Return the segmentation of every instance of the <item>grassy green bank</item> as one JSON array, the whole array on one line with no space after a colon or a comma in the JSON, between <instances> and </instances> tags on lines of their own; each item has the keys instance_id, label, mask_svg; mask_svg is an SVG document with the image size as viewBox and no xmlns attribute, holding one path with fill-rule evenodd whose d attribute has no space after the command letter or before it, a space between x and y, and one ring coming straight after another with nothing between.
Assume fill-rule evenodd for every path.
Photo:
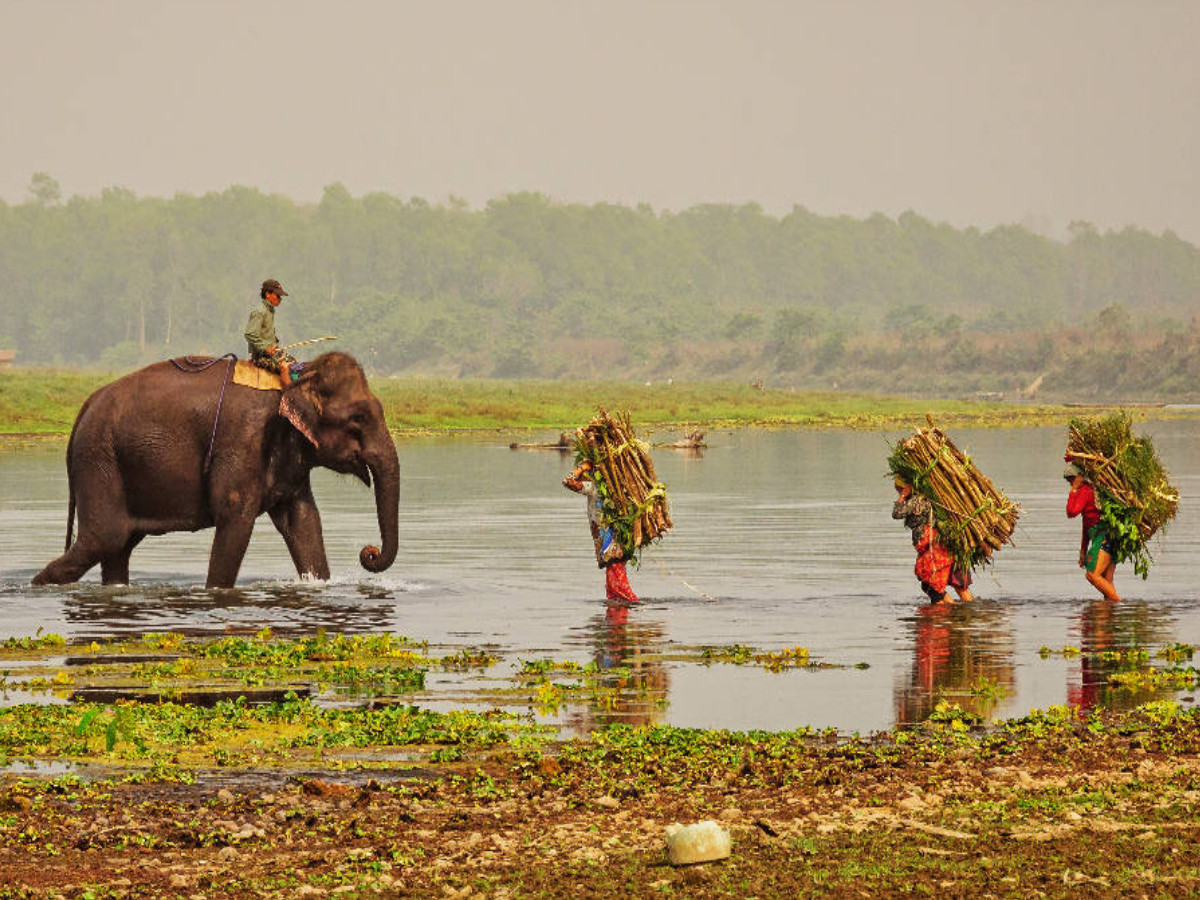
<instances>
[{"instance_id":1,"label":"grassy green bank","mask_svg":"<svg viewBox=\"0 0 1200 900\"><path fill-rule=\"evenodd\" d=\"M1058 423L1081 411L1077 408L1058 406L836 393L802 393L729 382L662 383L462 380L379 378L372 385L383 403L388 422L397 432L446 431L494 429L535 430L574 428L588 419L597 406L629 410L639 426L660 429L683 425L722 426L772 425L876 428L906 426L933 412L942 424L998 426ZM91 392L119 375L42 370L17 370L0 373L0 435L68 435L79 407ZM1166 411L1151 409L1148 414L1165 415Z\"/></svg>"}]
</instances>

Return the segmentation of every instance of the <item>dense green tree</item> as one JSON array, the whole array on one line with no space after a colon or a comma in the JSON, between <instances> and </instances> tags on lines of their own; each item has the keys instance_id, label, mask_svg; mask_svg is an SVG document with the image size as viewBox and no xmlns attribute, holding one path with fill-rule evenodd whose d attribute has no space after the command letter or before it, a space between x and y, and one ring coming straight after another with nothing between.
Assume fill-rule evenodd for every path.
<instances>
[{"instance_id":1,"label":"dense green tree","mask_svg":"<svg viewBox=\"0 0 1200 900\"><path fill-rule=\"evenodd\" d=\"M278 277L291 292L278 322L285 341L331 333L375 370L507 377L610 374L762 377L785 372L790 382L907 388L925 389L943 373L948 382L984 390L984 385L1024 386L1042 375L1065 390L1114 382L1094 374L1120 350L1138 375L1119 379L1130 391L1161 382L1180 394L1197 368L1193 310L1200 293L1200 251L1171 232L1156 236L1137 229L1102 232L1086 222L1072 223L1066 242L1047 239L1019 226L956 229L908 211L897 217L820 216L798 205L779 218L754 205L705 204L674 213L638 206L561 203L534 191L498 197L477 211L455 197L442 205L378 192L355 198L342 184L331 184L314 205L240 186L200 196L145 198L115 186L94 197L62 198L57 181L41 171L31 178L29 202L0 206L0 333L24 363L132 366L151 359L190 353L246 352L241 335L262 278Z\"/></svg>"}]
</instances>

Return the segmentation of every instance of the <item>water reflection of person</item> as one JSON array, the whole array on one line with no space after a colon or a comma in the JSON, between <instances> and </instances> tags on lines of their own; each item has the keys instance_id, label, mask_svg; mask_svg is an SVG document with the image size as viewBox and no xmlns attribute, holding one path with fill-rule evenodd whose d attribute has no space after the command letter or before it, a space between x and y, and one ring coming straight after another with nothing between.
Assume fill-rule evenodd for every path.
<instances>
[{"instance_id":1,"label":"water reflection of person","mask_svg":"<svg viewBox=\"0 0 1200 900\"><path fill-rule=\"evenodd\" d=\"M669 689L669 673L658 653L664 640L661 623L630 620L630 607L620 603L608 603L603 616L596 616L590 624L596 668L596 694L589 706L569 717L573 727L583 733L607 724L652 725L662 722Z\"/></svg>"},{"instance_id":2,"label":"water reflection of person","mask_svg":"<svg viewBox=\"0 0 1200 900\"><path fill-rule=\"evenodd\" d=\"M1084 711L1108 705L1102 702L1109 676L1117 672L1119 664L1118 660L1103 660L1101 654L1112 650L1114 645L1114 633L1113 608L1110 603L1094 602L1085 607L1079 618L1080 642L1080 653L1077 666L1068 667L1067 703Z\"/></svg>"},{"instance_id":3,"label":"water reflection of person","mask_svg":"<svg viewBox=\"0 0 1200 900\"><path fill-rule=\"evenodd\" d=\"M913 622L913 661L907 676L896 685L896 722L903 724L918 723L927 718L941 699L949 699L985 718L991 715L999 699L996 692L972 693L972 688L982 682L994 683L1009 690L1015 685L1014 644L1009 612L1000 606L984 603L965 607L936 604L920 608Z\"/></svg>"},{"instance_id":4,"label":"water reflection of person","mask_svg":"<svg viewBox=\"0 0 1200 900\"><path fill-rule=\"evenodd\" d=\"M1161 618L1144 603L1131 603L1116 607L1111 602L1096 600L1087 604L1078 617L1079 645L1080 655L1067 669L1067 703L1082 710L1101 708L1125 710L1169 694L1164 691L1117 689L1110 687L1110 677L1120 672L1140 670L1146 663L1134 651L1146 649L1152 644L1169 641L1169 633L1161 624Z\"/></svg>"}]
</instances>

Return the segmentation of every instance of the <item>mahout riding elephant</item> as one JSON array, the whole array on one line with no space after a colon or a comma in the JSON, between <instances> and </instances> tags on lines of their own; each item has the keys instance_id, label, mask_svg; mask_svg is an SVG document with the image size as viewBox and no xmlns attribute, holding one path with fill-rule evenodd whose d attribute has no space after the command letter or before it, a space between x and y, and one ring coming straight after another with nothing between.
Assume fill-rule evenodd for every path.
<instances>
[{"instance_id":1,"label":"mahout riding elephant","mask_svg":"<svg viewBox=\"0 0 1200 900\"><path fill-rule=\"evenodd\" d=\"M356 476L374 489L382 549L367 545L360 553L360 565L372 572L384 571L396 560L398 536L399 462L378 398L370 391L363 370L352 355L325 353L306 365L299 380L284 390L259 390L230 382L226 361L167 361L145 367L99 389L86 400L75 421L67 451L69 498L66 551L33 578L34 585L76 582L98 562L104 583L128 583L130 554L146 535L216 527L207 574L208 588L233 587L257 517L266 511L283 537L300 576L329 578L320 517L311 489L309 472L317 466ZM72 542L72 526L78 510L78 537Z\"/></svg>"}]
</instances>

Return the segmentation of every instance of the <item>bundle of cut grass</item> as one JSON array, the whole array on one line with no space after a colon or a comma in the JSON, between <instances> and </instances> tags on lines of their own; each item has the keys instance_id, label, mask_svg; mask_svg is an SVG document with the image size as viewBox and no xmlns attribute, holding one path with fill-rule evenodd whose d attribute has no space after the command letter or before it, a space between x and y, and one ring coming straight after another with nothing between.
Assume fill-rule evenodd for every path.
<instances>
[{"instance_id":1,"label":"bundle of cut grass","mask_svg":"<svg viewBox=\"0 0 1200 900\"><path fill-rule=\"evenodd\" d=\"M628 413L612 415L600 408L590 423L575 432L574 443L577 464L586 460L593 465L593 479L603 503L604 525L612 529L615 538L635 560L641 548L663 536L672 526L667 507L665 486L658 480L646 444L636 438Z\"/></svg>"},{"instance_id":2,"label":"bundle of cut grass","mask_svg":"<svg viewBox=\"0 0 1200 900\"><path fill-rule=\"evenodd\" d=\"M1146 577L1152 560L1146 543L1176 515L1179 495L1169 482L1169 474L1159 459L1150 438L1133 434L1131 417L1124 411L1103 417L1071 419L1065 458L1079 466L1096 493L1096 500L1118 564L1133 559L1136 573Z\"/></svg>"},{"instance_id":3,"label":"bundle of cut grass","mask_svg":"<svg viewBox=\"0 0 1200 900\"><path fill-rule=\"evenodd\" d=\"M1007 543L1011 543L1019 513L1019 505L1010 501L928 417L929 427L919 429L910 437L893 446L888 462L891 474L911 484L914 490L928 499L933 506L934 524L942 543L954 557L958 568L965 571L989 562L993 553Z\"/></svg>"}]
</instances>

